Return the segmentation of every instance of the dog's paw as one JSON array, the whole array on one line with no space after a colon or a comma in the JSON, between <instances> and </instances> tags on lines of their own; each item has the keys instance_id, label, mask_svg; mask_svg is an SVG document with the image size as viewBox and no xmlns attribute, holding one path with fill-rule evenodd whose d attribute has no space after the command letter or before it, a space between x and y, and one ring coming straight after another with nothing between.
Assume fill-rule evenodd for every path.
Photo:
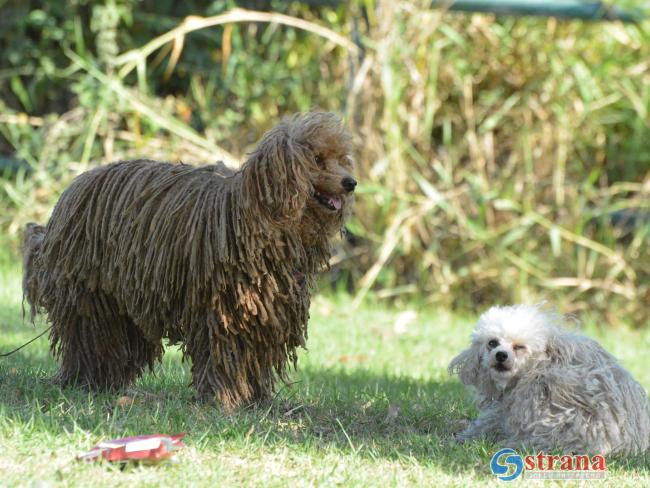
<instances>
[{"instance_id":1,"label":"dog's paw","mask_svg":"<svg viewBox=\"0 0 650 488\"><path fill-rule=\"evenodd\" d=\"M452 425L452 433L451 438L453 442L461 444L471 439L471 430L474 423L468 419L459 419L454 421Z\"/></svg>"},{"instance_id":2,"label":"dog's paw","mask_svg":"<svg viewBox=\"0 0 650 488\"><path fill-rule=\"evenodd\" d=\"M474 436L472 434L465 431L463 431L458 433L454 434L453 439L457 444L463 444L473 439Z\"/></svg>"}]
</instances>

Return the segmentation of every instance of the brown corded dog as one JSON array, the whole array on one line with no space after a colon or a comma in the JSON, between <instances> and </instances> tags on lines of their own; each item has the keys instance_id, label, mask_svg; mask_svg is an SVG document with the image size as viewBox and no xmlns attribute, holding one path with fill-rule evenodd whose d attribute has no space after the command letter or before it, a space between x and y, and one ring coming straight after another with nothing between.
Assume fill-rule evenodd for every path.
<instances>
[{"instance_id":1,"label":"brown corded dog","mask_svg":"<svg viewBox=\"0 0 650 488\"><path fill-rule=\"evenodd\" d=\"M79 176L61 196L46 227L33 224L27 225L24 248L24 294L31 307L31 318L39 311L46 311L52 324L51 348L62 363L55 380L61 385L81 384L96 388L120 388L129 384L163 355L163 338L182 345L183 353L192 360L193 383L202 398L215 398L226 410L270 397L277 378L286 379L287 363L296 363L296 348L305 344L311 289L315 275L330 259L330 239L340 230L351 209L356 182L351 174L350 137L336 116L327 112L292 116L267 133L238 172L219 164L197 168L142 160L121 162L94 169Z\"/></svg>"}]
</instances>

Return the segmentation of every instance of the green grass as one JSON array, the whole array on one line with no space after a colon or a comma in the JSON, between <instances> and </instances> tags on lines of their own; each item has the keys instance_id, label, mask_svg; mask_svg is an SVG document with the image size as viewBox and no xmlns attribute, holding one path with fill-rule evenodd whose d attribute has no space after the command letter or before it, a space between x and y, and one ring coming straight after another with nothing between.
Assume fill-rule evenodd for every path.
<instances>
[{"instance_id":1,"label":"green grass","mask_svg":"<svg viewBox=\"0 0 650 488\"><path fill-rule=\"evenodd\" d=\"M487 443L454 444L449 438L474 411L467 393L456 379L447 377L446 364L465 345L473 320L414 306L408 310L366 305L351 313L349 298L316 296L313 304L308 351L302 351L293 385L283 388L270 405L225 416L212 406L194 402L187 364L182 363L179 351L171 347L155 373L145 375L130 390L116 394L92 394L76 389L60 390L46 380L56 370L45 337L0 362L0 486L32 485L87 486L90 480L99 486L217 485L298 486L451 486L488 485L496 482L489 471L489 460L496 447ZM186 447L171 461L155 466L117 466L76 462L75 456L101 440L127 435L186 432ZM0 260L0 353L14 348L43 330L43 322L35 328L22 324L20 301L20 274L16 265L5 257ZM643 353L650 345L650 331L604 330L588 327L586 332L597 337L620 358L646 388L650 388L650 376ZM650 460L647 456L628 460L610 460L607 486L639 486L650 483Z\"/></svg>"}]
</instances>

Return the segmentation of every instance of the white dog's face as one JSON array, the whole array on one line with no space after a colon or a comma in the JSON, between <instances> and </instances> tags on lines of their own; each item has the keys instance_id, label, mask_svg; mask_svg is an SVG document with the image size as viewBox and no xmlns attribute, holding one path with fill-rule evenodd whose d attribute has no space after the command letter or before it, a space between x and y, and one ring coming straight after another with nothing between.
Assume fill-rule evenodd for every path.
<instances>
[{"instance_id":1,"label":"white dog's face","mask_svg":"<svg viewBox=\"0 0 650 488\"><path fill-rule=\"evenodd\" d=\"M483 350L481 356L481 366L483 371L487 371L491 378L499 389L504 389L512 377L516 376L519 370L525 365L527 361L533 354L530 346L524 343L521 339L505 336L497 336L495 335L482 342L480 346Z\"/></svg>"},{"instance_id":2,"label":"white dog's face","mask_svg":"<svg viewBox=\"0 0 650 488\"><path fill-rule=\"evenodd\" d=\"M549 319L549 315L541 311L539 307L525 306L512 306L508 307L493 307L481 316L472 335L472 344L479 356L480 375L488 375L498 390L502 390L525 369L531 359L542 359L546 357L546 347L551 325Z\"/></svg>"},{"instance_id":3,"label":"white dog's face","mask_svg":"<svg viewBox=\"0 0 650 488\"><path fill-rule=\"evenodd\" d=\"M559 332L558 325L563 321L560 315L544 310L541 306L518 305L514 306L496 306L491 308L481 316L472 334L472 345L453 359L448 367L450 374L457 373L462 383L473 387L484 397L493 397L515 382L540 360L545 360L558 355L558 351L548 354L558 348L554 341Z\"/></svg>"}]
</instances>

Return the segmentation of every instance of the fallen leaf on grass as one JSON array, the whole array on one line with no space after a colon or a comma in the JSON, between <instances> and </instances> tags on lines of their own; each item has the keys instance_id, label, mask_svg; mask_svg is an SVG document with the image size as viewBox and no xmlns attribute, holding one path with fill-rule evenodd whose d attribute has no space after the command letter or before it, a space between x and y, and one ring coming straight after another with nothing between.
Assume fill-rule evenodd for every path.
<instances>
[{"instance_id":1,"label":"fallen leaf on grass","mask_svg":"<svg viewBox=\"0 0 650 488\"><path fill-rule=\"evenodd\" d=\"M133 397L127 396L120 396L116 401L116 406L122 408L126 408L131 406L135 403L135 399Z\"/></svg>"},{"instance_id":2,"label":"fallen leaf on grass","mask_svg":"<svg viewBox=\"0 0 650 488\"><path fill-rule=\"evenodd\" d=\"M338 361L345 364L350 363L366 362L368 358L367 357L366 355L361 354L357 355L349 355L339 356Z\"/></svg>"}]
</instances>

